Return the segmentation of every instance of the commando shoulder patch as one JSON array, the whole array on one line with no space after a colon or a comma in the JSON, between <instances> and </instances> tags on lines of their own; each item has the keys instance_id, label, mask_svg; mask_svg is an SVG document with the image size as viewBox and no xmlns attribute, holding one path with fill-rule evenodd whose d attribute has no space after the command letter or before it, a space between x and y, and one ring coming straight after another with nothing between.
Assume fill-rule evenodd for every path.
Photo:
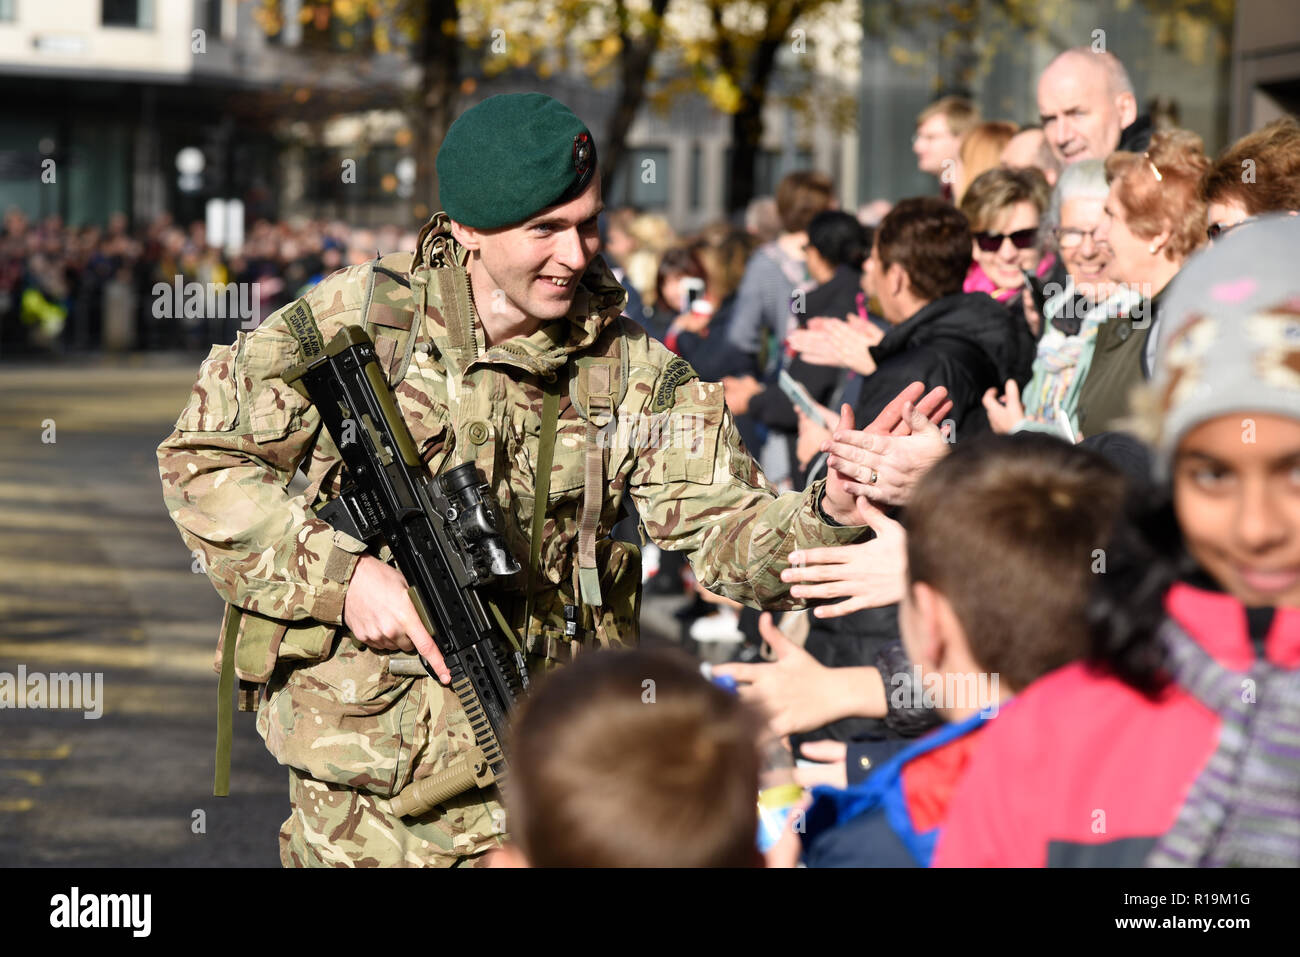
<instances>
[{"instance_id":1,"label":"commando shoulder patch","mask_svg":"<svg viewBox=\"0 0 1300 957\"><path fill-rule=\"evenodd\" d=\"M687 361L679 357L674 357L664 369L650 408L651 413L665 412L673 406L675 399L675 391L681 385L699 376Z\"/></svg>"},{"instance_id":2,"label":"commando shoulder patch","mask_svg":"<svg viewBox=\"0 0 1300 957\"><path fill-rule=\"evenodd\" d=\"M290 305L284 315L285 323L298 341L305 361L310 361L324 351L323 337L314 319L311 309L304 300L300 299Z\"/></svg>"}]
</instances>

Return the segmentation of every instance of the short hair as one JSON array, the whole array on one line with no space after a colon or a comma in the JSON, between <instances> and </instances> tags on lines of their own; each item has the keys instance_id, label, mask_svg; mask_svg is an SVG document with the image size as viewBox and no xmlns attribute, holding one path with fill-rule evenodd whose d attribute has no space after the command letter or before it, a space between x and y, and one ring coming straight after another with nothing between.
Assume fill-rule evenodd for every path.
<instances>
[{"instance_id":1,"label":"short hair","mask_svg":"<svg viewBox=\"0 0 1300 957\"><path fill-rule=\"evenodd\" d=\"M1204 204L1236 202L1250 215L1300 210L1300 125L1293 116L1286 116L1270 123L1233 143L1211 164L1200 182L1199 195ZM1245 174L1248 169L1252 174L1248 182Z\"/></svg>"},{"instance_id":2,"label":"short hair","mask_svg":"<svg viewBox=\"0 0 1300 957\"><path fill-rule=\"evenodd\" d=\"M827 210L817 215L808 226L809 244L832 266L850 266L859 270L869 250L868 231L853 214L837 210Z\"/></svg>"},{"instance_id":3,"label":"short hair","mask_svg":"<svg viewBox=\"0 0 1300 957\"><path fill-rule=\"evenodd\" d=\"M1067 166L1061 173L1051 197L1049 207L1041 225L1044 231L1050 232L1060 227L1061 211L1065 203L1071 200L1085 198L1099 200L1104 200L1108 194L1109 188L1106 178L1104 162L1098 159L1086 159Z\"/></svg>"},{"instance_id":4,"label":"short hair","mask_svg":"<svg viewBox=\"0 0 1300 957\"><path fill-rule=\"evenodd\" d=\"M1124 479L1099 455L1042 433L1023 432L960 443L919 482L903 516L907 539L909 585L924 581L947 599L968 640L971 655L980 666L1017 691L1048 672L1088 653L1089 631L1085 615L1097 548L1104 548L1124 498Z\"/></svg>"},{"instance_id":5,"label":"short hair","mask_svg":"<svg viewBox=\"0 0 1300 957\"><path fill-rule=\"evenodd\" d=\"M760 863L756 848L760 718L748 705L702 678L695 662L677 649L605 650L583 653L570 665L546 674L519 708L511 731L510 784L507 793L507 827L529 864L539 867L644 867L755 866Z\"/></svg>"},{"instance_id":6,"label":"short hair","mask_svg":"<svg viewBox=\"0 0 1300 957\"><path fill-rule=\"evenodd\" d=\"M999 165L1002 151L1017 132L1016 124L1008 121L986 121L973 126L963 137L959 152L962 180L957 190L958 202L972 181L982 173Z\"/></svg>"},{"instance_id":7,"label":"short hair","mask_svg":"<svg viewBox=\"0 0 1300 957\"><path fill-rule=\"evenodd\" d=\"M965 136L970 129L980 121L980 111L973 101L963 96L950 95L942 97L921 110L916 119L916 126L918 127L935 115L943 115L946 119L950 132L959 138Z\"/></svg>"},{"instance_id":8,"label":"short hair","mask_svg":"<svg viewBox=\"0 0 1300 957\"><path fill-rule=\"evenodd\" d=\"M972 233L987 229L1001 211L1020 202L1029 202L1035 207L1041 220L1050 203L1050 188L1041 171L1033 167L1015 170L997 167L980 174L970 184L962 198L960 208L970 223Z\"/></svg>"},{"instance_id":9,"label":"short hair","mask_svg":"<svg viewBox=\"0 0 1300 957\"><path fill-rule=\"evenodd\" d=\"M1104 71L1107 82L1108 91L1111 96L1117 96L1126 93L1136 95L1128 73L1119 58L1109 51L1097 51L1088 46L1079 46L1062 51L1048 65L1044 73L1063 60L1082 58Z\"/></svg>"},{"instance_id":10,"label":"short hair","mask_svg":"<svg viewBox=\"0 0 1300 957\"><path fill-rule=\"evenodd\" d=\"M927 301L933 301L944 296L960 293L971 262L972 234L966 217L948 203L936 197L916 197L900 201L880 223L875 236L875 248L881 267L886 268L896 263L904 269L915 295Z\"/></svg>"},{"instance_id":11,"label":"short hair","mask_svg":"<svg viewBox=\"0 0 1300 957\"><path fill-rule=\"evenodd\" d=\"M1108 181L1116 190L1116 197L1123 207L1128 228L1136 235L1144 239L1154 237L1167 228L1171 236L1163 250L1167 259L1181 261L1206 242L1207 207L1201 196L1200 183L1210 164L1203 150L1203 141L1199 135L1184 129L1153 134L1149 149L1144 154L1122 151L1113 153L1106 159L1105 166Z\"/></svg>"},{"instance_id":12,"label":"short hair","mask_svg":"<svg viewBox=\"0 0 1300 957\"><path fill-rule=\"evenodd\" d=\"M812 218L832 205L833 191L833 181L823 173L805 170L788 173L779 183L775 195L778 215L784 232L795 233L805 230Z\"/></svg>"}]
</instances>

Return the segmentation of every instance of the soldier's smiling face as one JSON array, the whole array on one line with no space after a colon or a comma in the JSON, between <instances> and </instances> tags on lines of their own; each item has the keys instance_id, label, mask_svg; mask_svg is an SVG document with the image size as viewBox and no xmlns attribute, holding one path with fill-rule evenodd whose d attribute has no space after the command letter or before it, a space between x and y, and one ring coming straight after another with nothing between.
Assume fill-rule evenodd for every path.
<instances>
[{"instance_id":1,"label":"soldier's smiling face","mask_svg":"<svg viewBox=\"0 0 1300 957\"><path fill-rule=\"evenodd\" d=\"M499 319L505 325L515 325L524 319L542 322L564 317L571 307L578 281L599 247L597 217L603 208L598 175L593 177L585 191L568 202L544 209L519 225L484 231L453 223L455 239L475 253L468 265L480 317Z\"/></svg>"}]
</instances>

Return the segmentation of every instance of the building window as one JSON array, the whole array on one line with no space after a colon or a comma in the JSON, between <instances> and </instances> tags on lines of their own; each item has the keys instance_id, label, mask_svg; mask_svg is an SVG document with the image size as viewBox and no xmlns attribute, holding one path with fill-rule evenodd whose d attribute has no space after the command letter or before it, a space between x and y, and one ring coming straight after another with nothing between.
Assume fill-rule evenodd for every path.
<instances>
[{"instance_id":1,"label":"building window","mask_svg":"<svg viewBox=\"0 0 1300 957\"><path fill-rule=\"evenodd\" d=\"M221 39L223 0L205 0L202 13L201 24L209 39Z\"/></svg>"},{"instance_id":2,"label":"building window","mask_svg":"<svg viewBox=\"0 0 1300 957\"><path fill-rule=\"evenodd\" d=\"M668 183L669 151L667 147L639 147L628 149L613 178L611 191L612 201L610 205L625 205L648 211L668 209L669 204Z\"/></svg>"},{"instance_id":3,"label":"building window","mask_svg":"<svg viewBox=\"0 0 1300 957\"><path fill-rule=\"evenodd\" d=\"M689 202L691 210L697 210L701 208L703 186L702 182L703 176L703 167L702 148L698 141L691 146L690 161Z\"/></svg>"},{"instance_id":4,"label":"building window","mask_svg":"<svg viewBox=\"0 0 1300 957\"><path fill-rule=\"evenodd\" d=\"M102 22L103 26L152 29L154 25L154 0L102 0Z\"/></svg>"},{"instance_id":5,"label":"building window","mask_svg":"<svg viewBox=\"0 0 1300 957\"><path fill-rule=\"evenodd\" d=\"M756 154L754 173L754 197L773 196L781 179L790 172L814 169L811 150L800 149L795 152L789 163L783 162L783 154L778 151L765 149ZM731 162L732 152L731 147L727 147L725 154L726 184L730 183Z\"/></svg>"},{"instance_id":6,"label":"building window","mask_svg":"<svg viewBox=\"0 0 1300 957\"><path fill-rule=\"evenodd\" d=\"M16 4L16 0L0 0L0 22L6 22L11 23L15 21L16 13L15 8Z\"/></svg>"}]
</instances>

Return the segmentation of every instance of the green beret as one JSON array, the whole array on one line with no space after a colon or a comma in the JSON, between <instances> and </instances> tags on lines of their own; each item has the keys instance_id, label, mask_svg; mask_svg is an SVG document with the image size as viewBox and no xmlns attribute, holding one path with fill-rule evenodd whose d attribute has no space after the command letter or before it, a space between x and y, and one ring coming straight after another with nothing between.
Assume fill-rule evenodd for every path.
<instances>
[{"instance_id":1,"label":"green beret","mask_svg":"<svg viewBox=\"0 0 1300 957\"><path fill-rule=\"evenodd\" d=\"M451 219L473 228L490 229L518 224L545 208L571 200L588 187L596 169L595 142L585 124L563 104L541 93L502 94L487 98L461 115L451 126L439 150L436 161L441 205Z\"/></svg>"}]
</instances>

